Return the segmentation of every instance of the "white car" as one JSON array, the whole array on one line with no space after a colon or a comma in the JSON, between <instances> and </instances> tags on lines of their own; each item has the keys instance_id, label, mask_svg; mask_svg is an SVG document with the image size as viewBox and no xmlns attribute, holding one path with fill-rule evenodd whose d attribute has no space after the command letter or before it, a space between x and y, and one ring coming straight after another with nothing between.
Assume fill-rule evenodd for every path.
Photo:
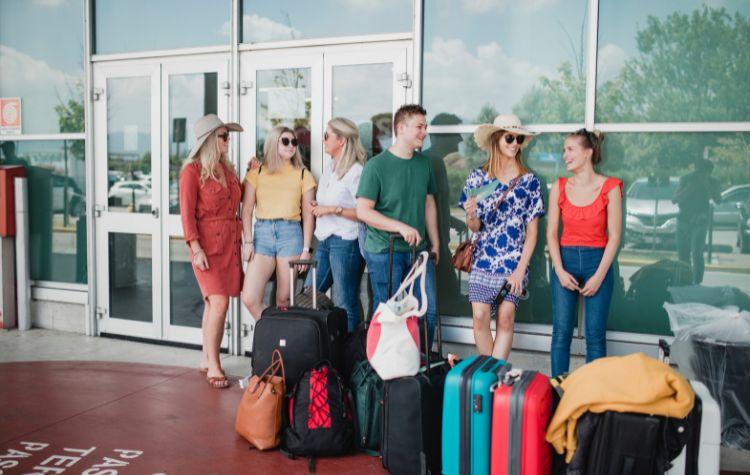
<instances>
[{"instance_id":1,"label":"white car","mask_svg":"<svg viewBox=\"0 0 750 475\"><path fill-rule=\"evenodd\" d=\"M629 242L662 244L674 241L677 225L678 206L671 201L679 184L679 179L675 177L665 177L657 179L643 177L636 179L629 187L626 194L626 232L625 237Z\"/></svg>"},{"instance_id":2,"label":"white car","mask_svg":"<svg viewBox=\"0 0 750 475\"><path fill-rule=\"evenodd\" d=\"M118 181L113 184L109 191L109 205L113 207L127 207L132 205L136 212L141 212L145 209L146 213L151 207L151 188L147 186L144 182L138 181Z\"/></svg>"},{"instance_id":3,"label":"white car","mask_svg":"<svg viewBox=\"0 0 750 475\"><path fill-rule=\"evenodd\" d=\"M713 205L713 222L715 227L720 227L725 228L736 229L739 222L740 216L739 206L743 205L750 197L750 184L743 184L730 187L721 193L721 202Z\"/></svg>"}]
</instances>

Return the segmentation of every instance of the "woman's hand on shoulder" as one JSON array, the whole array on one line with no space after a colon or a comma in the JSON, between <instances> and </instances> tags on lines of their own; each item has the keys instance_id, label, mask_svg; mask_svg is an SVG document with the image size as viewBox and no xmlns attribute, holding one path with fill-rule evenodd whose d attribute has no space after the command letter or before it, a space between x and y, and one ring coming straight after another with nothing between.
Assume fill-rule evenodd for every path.
<instances>
[{"instance_id":1,"label":"woman's hand on shoulder","mask_svg":"<svg viewBox=\"0 0 750 475\"><path fill-rule=\"evenodd\" d=\"M247 172L260 168L261 164L262 164L260 160L259 160L254 156L252 157L251 157L247 165Z\"/></svg>"}]
</instances>

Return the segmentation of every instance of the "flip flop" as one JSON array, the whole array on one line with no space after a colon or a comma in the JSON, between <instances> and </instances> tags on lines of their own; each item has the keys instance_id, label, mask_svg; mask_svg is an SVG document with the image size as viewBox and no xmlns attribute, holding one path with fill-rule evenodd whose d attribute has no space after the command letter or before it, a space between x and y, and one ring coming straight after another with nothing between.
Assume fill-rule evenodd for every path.
<instances>
[{"instance_id":1,"label":"flip flop","mask_svg":"<svg viewBox=\"0 0 750 475\"><path fill-rule=\"evenodd\" d=\"M227 389L230 385L229 380L223 375L218 377L208 377L207 380L210 387L214 389Z\"/></svg>"}]
</instances>

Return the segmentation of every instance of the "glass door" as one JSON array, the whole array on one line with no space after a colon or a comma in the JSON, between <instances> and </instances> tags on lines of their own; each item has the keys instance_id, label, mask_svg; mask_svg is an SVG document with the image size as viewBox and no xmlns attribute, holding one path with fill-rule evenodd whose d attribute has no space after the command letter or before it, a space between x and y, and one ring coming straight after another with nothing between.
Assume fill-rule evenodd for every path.
<instances>
[{"instance_id":1,"label":"glass door","mask_svg":"<svg viewBox=\"0 0 750 475\"><path fill-rule=\"evenodd\" d=\"M241 165L244 171L251 156L261 157L265 138L269 130L276 125L286 125L295 130L305 163L317 178L321 173L324 156L322 146L322 138L327 120L335 116L347 117L359 125L361 135L369 156L378 153L391 144L392 115L397 108L411 99L411 88L407 59L410 46L405 43L312 48L308 54L278 51L244 53L241 59L241 92L241 121L246 130L241 143ZM241 349L246 355L252 351L252 333L255 321L243 305L241 312ZM266 301L272 303L273 286L269 284L266 293Z\"/></svg>"},{"instance_id":2,"label":"glass door","mask_svg":"<svg viewBox=\"0 0 750 475\"><path fill-rule=\"evenodd\" d=\"M161 108L162 112L161 133L162 174L161 187L163 191L161 203L164 210L162 247L164 251L162 263L163 306L163 339L171 341L201 344L201 325L204 303L191 264L187 246L184 240L180 215L179 188L179 173L195 142L194 129L195 122L202 116L212 113L217 114L223 121L228 121L229 90L228 75L228 56L178 58L162 62L161 77ZM226 334L221 345L225 347L229 340ZM239 134L232 134L230 140L238 138ZM227 315L227 322L232 322L231 315ZM230 312L236 306L230 304ZM227 324L227 334L230 328Z\"/></svg>"},{"instance_id":3,"label":"glass door","mask_svg":"<svg viewBox=\"0 0 750 475\"><path fill-rule=\"evenodd\" d=\"M125 62L114 65L106 64L96 65L94 72L95 205L97 261L97 312L100 332L157 339L161 337L161 303L160 188L156 186L161 180L159 119L160 109L160 69L158 63Z\"/></svg>"},{"instance_id":4,"label":"glass door","mask_svg":"<svg viewBox=\"0 0 750 475\"><path fill-rule=\"evenodd\" d=\"M216 113L226 121L228 112L228 55L171 58L154 61L131 61L114 64L96 64L94 72L94 115L96 196L97 306L100 332L200 345L203 302L191 265L181 226L178 179L181 168L195 142L193 128L196 120L208 113Z\"/></svg>"}]
</instances>

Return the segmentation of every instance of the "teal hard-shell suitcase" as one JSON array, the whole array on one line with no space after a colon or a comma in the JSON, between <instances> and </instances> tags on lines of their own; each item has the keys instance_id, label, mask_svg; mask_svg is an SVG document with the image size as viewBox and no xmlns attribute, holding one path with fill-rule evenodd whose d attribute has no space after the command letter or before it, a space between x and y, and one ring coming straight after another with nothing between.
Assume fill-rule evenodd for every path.
<instances>
[{"instance_id":1,"label":"teal hard-shell suitcase","mask_svg":"<svg viewBox=\"0 0 750 475\"><path fill-rule=\"evenodd\" d=\"M497 384L498 376L506 362L487 356L472 356L459 363L448 373L445 383L443 409L442 454L442 472L446 475L484 475L489 473L490 466L491 429L493 396L492 389Z\"/></svg>"}]
</instances>

